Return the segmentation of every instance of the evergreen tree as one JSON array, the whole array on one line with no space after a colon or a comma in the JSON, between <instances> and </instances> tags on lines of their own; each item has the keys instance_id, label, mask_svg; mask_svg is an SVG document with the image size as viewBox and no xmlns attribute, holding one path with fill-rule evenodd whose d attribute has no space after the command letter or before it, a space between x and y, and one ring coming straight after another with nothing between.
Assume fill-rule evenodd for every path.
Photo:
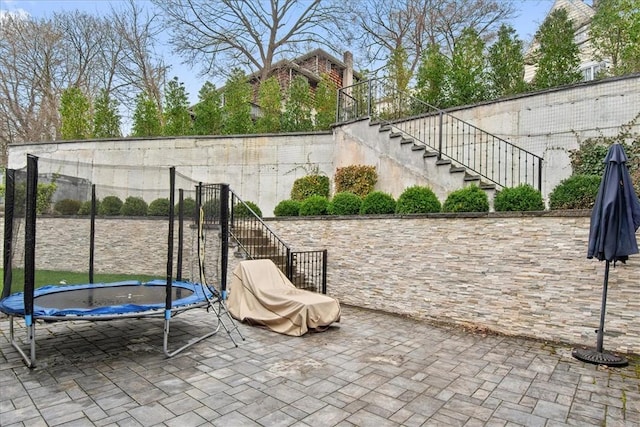
<instances>
[{"instance_id":1,"label":"evergreen tree","mask_svg":"<svg viewBox=\"0 0 640 427\"><path fill-rule=\"evenodd\" d=\"M310 87L307 79L301 75L297 75L292 81L287 92L287 98L283 115L283 131L289 132L294 131L308 131L313 130L313 125L311 116L312 108L312 103Z\"/></svg>"},{"instance_id":2,"label":"evergreen tree","mask_svg":"<svg viewBox=\"0 0 640 427\"><path fill-rule=\"evenodd\" d=\"M94 104L93 129L93 136L96 138L116 138L121 136L120 125L121 118L118 112L118 103L115 99L111 98L108 91L102 88Z\"/></svg>"},{"instance_id":3,"label":"evergreen tree","mask_svg":"<svg viewBox=\"0 0 640 427\"><path fill-rule=\"evenodd\" d=\"M164 135L171 136L177 136L188 135L192 133L192 123L191 116L189 112L188 95L185 88L184 83L180 82L176 76L168 84L165 94L164 111Z\"/></svg>"},{"instance_id":4,"label":"evergreen tree","mask_svg":"<svg viewBox=\"0 0 640 427\"><path fill-rule=\"evenodd\" d=\"M281 89L276 76L272 76L261 82L258 92L258 103L260 107L261 115L256 122L256 131L262 133L276 133L280 131L281 127L282 104L281 95Z\"/></svg>"},{"instance_id":5,"label":"evergreen tree","mask_svg":"<svg viewBox=\"0 0 640 427\"><path fill-rule=\"evenodd\" d=\"M533 82L536 88L543 89L581 81L582 77L578 69L580 63L579 56L579 50L574 40L574 32L573 25L565 9L560 8L552 12L545 20L537 32L535 38L539 44L536 54L538 67Z\"/></svg>"},{"instance_id":6,"label":"evergreen tree","mask_svg":"<svg viewBox=\"0 0 640 427\"><path fill-rule=\"evenodd\" d=\"M524 68L523 43L518 37L515 30L509 26L502 25L499 30L497 41L489 48L487 57L489 68L488 76L493 97L499 97L521 93L526 91L526 84L524 80Z\"/></svg>"},{"instance_id":7,"label":"evergreen tree","mask_svg":"<svg viewBox=\"0 0 640 427\"><path fill-rule=\"evenodd\" d=\"M487 88L485 74L485 62L484 51L485 45L475 29L465 29L456 43L452 55L451 67L449 75L451 84L450 90L451 90L450 96L452 105L461 105L475 103L487 99Z\"/></svg>"},{"instance_id":8,"label":"evergreen tree","mask_svg":"<svg viewBox=\"0 0 640 427\"><path fill-rule=\"evenodd\" d=\"M334 81L330 78L328 74L323 73L320 81L316 89L314 102L316 115L315 116L315 130L326 130L330 129L331 125L336 122L336 110L337 86Z\"/></svg>"},{"instance_id":9,"label":"evergreen tree","mask_svg":"<svg viewBox=\"0 0 640 427\"><path fill-rule=\"evenodd\" d=\"M640 71L640 6L636 0L599 0L597 5L596 12L591 22L590 29L591 41L599 61L605 60L610 61L610 69L603 73L610 75L621 75Z\"/></svg>"},{"instance_id":10,"label":"evergreen tree","mask_svg":"<svg viewBox=\"0 0 640 427\"><path fill-rule=\"evenodd\" d=\"M60 110L61 122L60 135L63 140L85 139L91 137L91 122L90 103L88 99L78 87L70 87L63 91L60 102Z\"/></svg>"},{"instance_id":11,"label":"evergreen tree","mask_svg":"<svg viewBox=\"0 0 640 427\"><path fill-rule=\"evenodd\" d=\"M234 69L226 83L224 93L224 100L223 115L224 119L223 126L223 134L247 134L252 132L254 127L251 117L251 111L252 89L251 85L247 82L247 78L244 72L239 69Z\"/></svg>"},{"instance_id":12,"label":"evergreen tree","mask_svg":"<svg viewBox=\"0 0 640 427\"><path fill-rule=\"evenodd\" d=\"M407 91L411 77L411 72L409 67L407 51L403 48L399 47L392 51L387 64L387 69L388 73L387 80L391 83L390 91L387 95L393 104L391 105L392 111L387 112L393 117L405 117L409 112L409 98Z\"/></svg>"},{"instance_id":13,"label":"evergreen tree","mask_svg":"<svg viewBox=\"0 0 640 427\"><path fill-rule=\"evenodd\" d=\"M212 83L206 82L200 90L198 95L199 101L193 108L195 118L194 119L193 130L196 135L218 135L222 133L222 107L221 105L222 97L220 93Z\"/></svg>"},{"instance_id":14,"label":"evergreen tree","mask_svg":"<svg viewBox=\"0 0 640 427\"><path fill-rule=\"evenodd\" d=\"M430 106L438 108L445 108L451 105L448 96L449 91L448 86L448 79L450 68L450 62L448 58L441 53L439 45L435 44L430 44L422 56L417 76L416 91L416 97ZM424 112L426 106L420 105L414 108L415 113L419 113Z\"/></svg>"},{"instance_id":15,"label":"evergreen tree","mask_svg":"<svg viewBox=\"0 0 640 427\"><path fill-rule=\"evenodd\" d=\"M145 93L143 92L136 97L136 104L133 117L132 136L139 137L150 137L162 135L162 126L157 105L154 100Z\"/></svg>"}]
</instances>

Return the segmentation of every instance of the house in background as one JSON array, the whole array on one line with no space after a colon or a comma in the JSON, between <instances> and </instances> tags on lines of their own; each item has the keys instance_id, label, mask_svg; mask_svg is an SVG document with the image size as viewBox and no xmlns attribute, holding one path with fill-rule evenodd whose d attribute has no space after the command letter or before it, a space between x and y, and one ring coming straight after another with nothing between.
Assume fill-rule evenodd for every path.
<instances>
[{"instance_id":1,"label":"house in background","mask_svg":"<svg viewBox=\"0 0 640 427\"><path fill-rule=\"evenodd\" d=\"M342 61L336 58L322 49L318 48L292 60L284 59L273 64L269 77L275 75L277 78L283 91L287 89L292 81L296 76L301 75L307 79L312 90L315 90L322 78L322 74L327 74L338 88L354 84L353 55L347 51L344 53ZM260 84L259 73L256 72L248 76L248 80L254 88L254 92L257 92L257 88ZM358 74L354 77L358 80Z\"/></svg>"},{"instance_id":2,"label":"house in background","mask_svg":"<svg viewBox=\"0 0 640 427\"><path fill-rule=\"evenodd\" d=\"M333 56L322 49L318 48L292 60L284 59L273 64L269 77L276 76L281 88L282 93L286 93L290 84L296 76L301 75L306 78L313 94L324 74L328 75L331 81L339 88L352 85L360 80L360 74L353 71L353 54L348 51L344 52L342 61ZM248 76L248 81L253 87L252 117L260 117L260 109L257 104L258 92L260 81L260 74L256 72Z\"/></svg>"},{"instance_id":3,"label":"house in background","mask_svg":"<svg viewBox=\"0 0 640 427\"><path fill-rule=\"evenodd\" d=\"M565 9L574 26L575 34L574 39L579 49L580 64L579 69L583 76L584 81L595 80L598 71L607 67L607 61L597 61L593 47L591 44L589 31L591 21L597 8L597 0L593 0L593 5L591 6L582 0L556 0L547 15L548 16L556 10L561 9ZM528 82L532 81L535 75L537 67L535 60L535 52L539 46L535 38L534 38L525 54L525 71L524 80Z\"/></svg>"}]
</instances>

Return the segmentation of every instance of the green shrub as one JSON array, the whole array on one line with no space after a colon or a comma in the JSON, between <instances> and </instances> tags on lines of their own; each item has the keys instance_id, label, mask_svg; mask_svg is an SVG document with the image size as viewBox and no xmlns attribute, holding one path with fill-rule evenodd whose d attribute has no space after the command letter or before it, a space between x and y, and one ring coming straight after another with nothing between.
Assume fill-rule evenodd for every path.
<instances>
[{"instance_id":1,"label":"green shrub","mask_svg":"<svg viewBox=\"0 0 640 427\"><path fill-rule=\"evenodd\" d=\"M394 198L389 194L379 191L375 191L370 193L363 199L360 211L361 214L392 214L395 212L396 202Z\"/></svg>"},{"instance_id":2,"label":"green shrub","mask_svg":"<svg viewBox=\"0 0 640 427\"><path fill-rule=\"evenodd\" d=\"M78 215L82 215L86 216L91 214L91 200L87 200L89 201L82 202L82 203L78 211ZM100 210L100 201L96 199L96 214L99 214Z\"/></svg>"},{"instance_id":3,"label":"green shrub","mask_svg":"<svg viewBox=\"0 0 640 427\"><path fill-rule=\"evenodd\" d=\"M71 199L62 199L55 203L54 208L54 212L61 215L74 215L78 214L78 212L82 204L80 201Z\"/></svg>"},{"instance_id":4,"label":"green shrub","mask_svg":"<svg viewBox=\"0 0 640 427\"><path fill-rule=\"evenodd\" d=\"M316 195L328 198L330 193L330 182L328 176L319 175L308 175L295 180L291 193L291 199L294 200L302 201L308 198L308 197Z\"/></svg>"},{"instance_id":5,"label":"green shrub","mask_svg":"<svg viewBox=\"0 0 640 427\"><path fill-rule=\"evenodd\" d=\"M549 203L551 209L589 209L593 207L597 194L601 179L601 177L596 175L574 175L562 181L549 195Z\"/></svg>"},{"instance_id":6,"label":"green shrub","mask_svg":"<svg viewBox=\"0 0 640 427\"><path fill-rule=\"evenodd\" d=\"M283 200L278 203L274 209L274 214L276 217L287 216L298 216L300 208L300 202L295 200Z\"/></svg>"},{"instance_id":7,"label":"green shrub","mask_svg":"<svg viewBox=\"0 0 640 427\"><path fill-rule=\"evenodd\" d=\"M106 196L101 202L98 211L99 215L111 216L115 216L120 215L121 209L123 205L122 201L119 197L115 196Z\"/></svg>"},{"instance_id":8,"label":"green shrub","mask_svg":"<svg viewBox=\"0 0 640 427\"><path fill-rule=\"evenodd\" d=\"M362 203L362 199L354 193L348 192L340 192L335 195L329 205L328 213L332 215L355 215L359 214Z\"/></svg>"},{"instance_id":9,"label":"green shrub","mask_svg":"<svg viewBox=\"0 0 640 427\"><path fill-rule=\"evenodd\" d=\"M328 208L329 202L328 198L320 195L314 195L304 200L300 203L299 215L302 216L325 215L328 213Z\"/></svg>"},{"instance_id":10,"label":"green shrub","mask_svg":"<svg viewBox=\"0 0 640 427\"><path fill-rule=\"evenodd\" d=\"M49 183L37 183L36 204L36 213L39 214L45 213L49 213L51 209L52 199L55 192L57 188L57 184L54 182Z\"/></svg>"},{"instance_id":11,"label":"green shrub","mask_svg":"<svg viewBox=\"0 0 640 427\"><path fill-rule=\"evenodd\" d=\"M342 168L338 168L334 177L335 189L336 193L349 192L353 193L363 198L373 191L373 190L378 178L375 166L357 165L352 165Z\"/></svg>"},{"instance_id":12,"label":"green shrub","mask_svg":"<svg viewBox=\"0 0 640 427\"><path fill-rule=\"evenodd\" d=\"M541 192L526 184L522 184L518 186L510 188L505 188L497 193L494 198L494 207L495 211L539 211L544 210L544 203Z\"/></svg>"},{"instance_id":13,"label":"green shrub","mask_svg":"<svg viewBox=\"0 0 640 427\"><path fill-rule=\"evenodd\" d=\"M259 207L254 203L250 201L245 202L236 204L234 208L234 216L239 218L242 217L248 217L252 216L250 210L254 212L258 217L262 217L262 213Z\"/></svg>"},{"instance_id":14,"label":"green shrub","mask_svg":"<svg viewBox=\"0 0 640 427\"><path fill-rule=\"evenodd\" d=\"M487 194L477 186L473 185L457 190L449 194L443 206L443 212L489 212L489 204Z\"/></svg>"},{"instance_id":15,"label":"green shrub","mask_svg":"<svg viewBox=\"0 0 640 427\"><path fill-rule=\"evenodd\" d=\"M170 202L168 198L159 198L152 201L149 205L147 214L150 216L168 216L170 209ZM177 210L173 213L177 215Z\"/></svg>"},{"instance_id":16,"label":"green shrub","mask_svg":"<svg viewBox=\"0 0 640 427\"><path fill-rule=\"evenodd\" d=\"M121 215L126 216L146 216L148 211L148 205L143 199L139 197L130 196L126 198L126 199L121 208Z\"/></svg>"},{"instance_id":17,"label":"green shrub","mask_svg":"<svg viewBox=\"0 0 640 427\"><path fill-rule=\"evenodd\" d=\"M441 204L434 192L428 187L416 185L405 189L398 199L396 205L396 213L402 214L423 213L433 213L441 211Z\"/></svg>"},{"instance_id":18,"label":"green shrub","mask_svg":"<svg viewBox=\"0 0 640 427\"><path fill-rule=\"evenodd\" d=\"M195 218L196 203L194 199L190 197L183 199L183 215L188 218ZM174 206L174 211L175 215L179 215L179 202Z\"/></svg>"}]
</instances>

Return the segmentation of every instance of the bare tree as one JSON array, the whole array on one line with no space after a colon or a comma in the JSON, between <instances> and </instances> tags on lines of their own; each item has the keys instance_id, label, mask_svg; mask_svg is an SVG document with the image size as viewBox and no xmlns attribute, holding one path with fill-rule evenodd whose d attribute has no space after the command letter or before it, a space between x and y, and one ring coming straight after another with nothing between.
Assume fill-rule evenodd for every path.
<instances>
[{"instance_id":1,"label":"bare tree","mask_svg":"<svg viewBox=\"0 0 640 427\"><path fill-rule=\"evenodd\" d=\"M48 19L36 19L24 14L0 13L0 20L0 122L0 157L6 162L6 148L8 144L15 143L54 140L58 137L60 126L59 110L60 98L64 90L73 87L79 88L89 99L94 98L104 89L125 108L132 110L137 93L144 92L152 96L159 109L162 105L161 94L167 68L155 50L160 21L155 16L144 13L134 0L130 0L122 10L113 10L111 16L97 17L78 12L59 13Z\"/></svg>"},{"instance_id":2,"label":"bare tree","mask_svg":"<svg viewBox=\"0 0 640 427\"><path fill-rule=\"evenodd\" d=\"M424 50L431 44L438 44L445 55L450 56L459 37L465 29L473 29L487 42L496 34L500 25L513 15L514 9L510 1L496 0L359 0L351 11L350 20L354 25L348 38L359 40L366 59L373 64L381 62L386 63L392 52L402 47L407 54L410 72L414 74Z\"/></svg>"},{"instance_id":3,"label":"bare tree","mask_svg":"<svg viewBox=\"0 0 640 427\"><path fill-rule=\"evenodd\" d=\"M166 22L172 30L171 42L175 50L191 65L203 65L203 74L218 72L228 75L229 71L235 67L239 67L247 71L257 70L263 80L268 75L275 61L293 53L300 53L301 49L314 45L332 46L328 37L335 32L335 24L339 10L327 1L313 0L304 1L294 0L274 0L266 1L244 0L219 0L214 2L206 0L151 0L160 8L166 12Z\"/></svg>"},{"instance_id":4,"label":"bare tree","mask_svg":"<svg viewBox=\"0 0 640 427\"><path fill-rule=\"evenodd\" d=\"M155 53L159 35L163 30L157 14L144 10L133 0L129 0L123 10L112 9L112 17L114 30L112 36L117 35L121 38L119 47L122 57L117 60L117 73L123 85L129 89L133 88L137 89L137 93L128 92L131 96L129 100L121 101L124 105L132 105L132 102L139 93L145 93L152 98L158 107L158 111L162 111L162 91L168 69L161 56Z\"/></svg>"},{"instance_id":5,"label":"bare tree","mask_svg":"<svg viewBox=\"0 0 640 427\"><path fill-rule=\"evenodd\" d=\"M6 148L9 143L54 139L58 125L57 102L57 86L58 71L64 59L60 56L61 35L50 20L35 21L24 15L2 14L0 21L1 36L0 41L0 143L3 159L6 163Z\"/></svg>"}]
</instances>

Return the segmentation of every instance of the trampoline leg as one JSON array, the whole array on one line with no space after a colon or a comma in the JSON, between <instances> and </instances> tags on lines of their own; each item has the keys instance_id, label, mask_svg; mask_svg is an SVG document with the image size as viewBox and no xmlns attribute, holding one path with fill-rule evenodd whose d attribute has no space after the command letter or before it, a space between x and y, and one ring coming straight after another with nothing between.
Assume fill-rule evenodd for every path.
<instances>
[{"instance_id":1,"label":"trampoline leg","mask_svg":"<svg viewBox=\"0 0 640 427\"><path fill-rule=\"evenodd\" d=\"M201 336L193 339L186 344L176 350L170 351L168 347L170 324L170 318L165 318L164 330L163 347L164 353L167 358L170 358L197 343L216 334L219 329L219 325L216 329Z\"/></svg>"},{"instance_id":2,"label":"trampoline leg","mask_svg":"<svg viewBox=\"0 0 640 427\"><path fill-rule=\"evenodd\" d=\"M10 320L10 340L11 344L21 356L27 367L31 368L35 368L36 354L35 325L35 322L30 325L26 326L30 348L30 355L28 356L23 350L15 339L14 328L14 316L9 316Z\"/></svg>"}]
</instances>

